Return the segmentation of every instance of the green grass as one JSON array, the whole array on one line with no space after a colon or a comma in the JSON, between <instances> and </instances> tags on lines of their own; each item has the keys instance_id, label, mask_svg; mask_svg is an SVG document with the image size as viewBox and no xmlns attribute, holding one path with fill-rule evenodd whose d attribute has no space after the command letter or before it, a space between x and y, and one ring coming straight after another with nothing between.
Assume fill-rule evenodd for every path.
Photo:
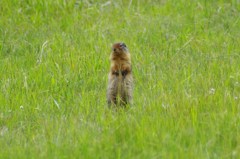
<instances>
[{"instance_id":1,"label":"green grass","mask_svg":"<svg viewBox=\"0 0 240 159\"><path fill-rule=\"evenodd\" d=\"M113 1L101 0L91 1L31 0L0 0L0 158L152 158L217 158L239 158L240 154L240 18L240 2L236 0L229 1L219 0L194 0L190 1L184 0L153 0L131 1L119 0ZM131 52L135 85L134 92L134 103L132 107L126 110L112 111L107 108L106 99L107 78L110 65L109 60L111 44L120 41L124 41Z\"/></svg>"}]
</instances>

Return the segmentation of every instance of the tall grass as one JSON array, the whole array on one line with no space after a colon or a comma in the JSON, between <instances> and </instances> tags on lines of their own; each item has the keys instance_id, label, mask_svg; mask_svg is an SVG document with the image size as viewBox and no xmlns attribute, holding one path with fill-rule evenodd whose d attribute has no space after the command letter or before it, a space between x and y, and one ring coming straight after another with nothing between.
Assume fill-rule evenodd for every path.
<instances>
[{"instance_id":1,"label":"tall grass","mask_svg":"<svg viewBox=\"0 0 240 159\"><path fill-rule=\"evenodd\" d=\"M0 4L0 145L0 158L238 158L240 154L240 38L240 4L238 0L226 1L208 1L204 0L194 1L178 0L161 1L153 0L132 1L118 0L114 1L100 0L92 1L34 0L30 1L2 0ZM107 76L109 69L109 59L111 43L124 41L131 52L135 85L133 106L129 109L116 112L108 109L106 103Z\"/></svg>"}]
</instances>

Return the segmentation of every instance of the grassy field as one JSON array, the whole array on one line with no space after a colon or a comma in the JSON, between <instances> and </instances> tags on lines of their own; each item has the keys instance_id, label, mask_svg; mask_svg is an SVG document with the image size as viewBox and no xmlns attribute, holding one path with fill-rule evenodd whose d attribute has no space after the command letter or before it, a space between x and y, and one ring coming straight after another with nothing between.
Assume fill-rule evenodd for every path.
<instances>
[{"instance_id":1,"label":"grassy field","mask_svg":"<svg viewBox=\"0 0 240 159\"><path fill-rule=\"evenodd\" d=\"M80 0L76 1L58 0L0 0L0 158L110 158L180 158L184 159L209 158L240 158L240 0L194 0L190 1L184 0L115 0ZM107 108L106 101L107 75L110 67L109 58L112 43L121 41L125 42L131 52L135 85L134 90L134 103L131 108L125 110L113 111Z\"/></svg>"}]
</instances>

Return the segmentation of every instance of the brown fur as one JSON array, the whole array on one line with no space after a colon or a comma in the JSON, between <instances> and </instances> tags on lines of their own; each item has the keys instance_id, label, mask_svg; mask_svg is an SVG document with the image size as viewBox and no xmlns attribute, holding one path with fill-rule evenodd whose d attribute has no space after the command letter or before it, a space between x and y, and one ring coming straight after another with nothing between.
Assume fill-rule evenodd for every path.
<instances>
[{"instance_id":1,"label":"brown fur","mask_svg":"<svg viewBox=\"0 0 240 159\"><path fill-rule=\"evenodd\" d=\"M133 82L132 72L131 63L131 57L125 44L123 43L114 43L112 47L112 52L110 56L111 66L108 78L107 99L108 105L110 106L111 104L116 105L120 104L121 105L131 104L132 102Z\"/></svg>"}]
</instances>

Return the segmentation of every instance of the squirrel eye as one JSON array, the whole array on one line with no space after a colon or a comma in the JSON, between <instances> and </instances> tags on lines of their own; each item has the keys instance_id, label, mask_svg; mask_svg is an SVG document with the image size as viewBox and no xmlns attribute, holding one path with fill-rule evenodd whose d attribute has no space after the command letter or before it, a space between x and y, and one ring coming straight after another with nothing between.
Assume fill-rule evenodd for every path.
<instances>
[{"instance_id":1,"label":"squirrel eye","mask_svg":"<svg viewBox=\"0 0 240 159\"><path fill-rule=\"evenodd\" d=\"M123 47L121 46L127 47L125 43L121 43L120 46Z\"/></svg>"}]
</instances>

